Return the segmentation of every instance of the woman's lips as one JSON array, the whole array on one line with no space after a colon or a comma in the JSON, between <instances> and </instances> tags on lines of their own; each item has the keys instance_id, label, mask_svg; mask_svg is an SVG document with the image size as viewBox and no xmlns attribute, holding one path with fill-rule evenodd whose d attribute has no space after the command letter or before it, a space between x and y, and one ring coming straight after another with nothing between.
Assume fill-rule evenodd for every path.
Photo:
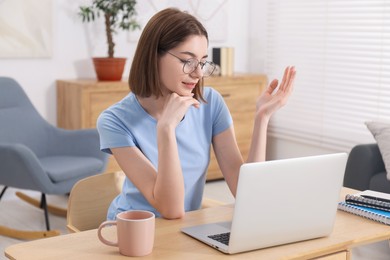
<instances>
[{"instance_id":1,"label":"woman's lips","mask_svg":"<svg viewBox=\"0 0 390 260\"><path fill-rule=\"evenodd\" d=\"M191 89L195 88L195 87L197 83L189 83L183 82L183 83L187 88Z\"/></svg>"}]
</instances>

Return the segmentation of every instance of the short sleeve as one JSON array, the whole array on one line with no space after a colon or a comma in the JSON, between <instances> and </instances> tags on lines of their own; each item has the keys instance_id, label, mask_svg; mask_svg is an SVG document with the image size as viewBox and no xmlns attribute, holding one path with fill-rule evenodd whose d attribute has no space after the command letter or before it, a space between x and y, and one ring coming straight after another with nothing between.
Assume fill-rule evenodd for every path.
<instances>
[{"instance_id":1,"label":"short sleeve","mask_svg":"<svg viewBox=\"0 0 390 260\"><path fill-rule=\"evenodd\" d=\"M100 147L101 151L111 154L112 153L110 149L111 148L130 146L136 146L135 140L131 133L117 116L110 111L106 110L98 117L97 124L97 129L99 133L100 141Z\"/></svg>"},{"instance_id":2,"label":"short sleeve","mask_svg":"<svg viewBox=\"0 0 390 260\"><path fill-rule=\"evenodd\" d=\"M233 123L233 121L229 110L223 98L220 94L220 93L213 89L211 89L210 98L209 102L213 103L212 104L212 117L213 125L212 136L214 136L224 131L230 127Z\"/></svg>"}]
</instances>

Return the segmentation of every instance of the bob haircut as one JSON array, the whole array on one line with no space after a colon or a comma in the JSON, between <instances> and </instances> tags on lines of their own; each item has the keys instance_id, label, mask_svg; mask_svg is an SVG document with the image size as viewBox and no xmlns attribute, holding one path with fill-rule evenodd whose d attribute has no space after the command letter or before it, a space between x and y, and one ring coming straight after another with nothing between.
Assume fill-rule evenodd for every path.
<instances>
[{"instance_id":1,"label":"bob haircut","mask_svg":"<svg viewBox=\"0 0 390 260\"><path fill-rule=\"evenodd\" d=\"M158 58L171 49L174 48L183 42L190 36L196 35L201 36L205 36L209 43L208 34L204 27L194 16L175 8L168 8L159 12L152 17L146 25L140 37L131 67L129 78L129 86L131 91L136 95L142 97L149 97L153 95L159 98L162 94L158 64ZM201 78L193 90L195 99L205 101L203 97L203 78Z\"/></svg>"}]
</instances>

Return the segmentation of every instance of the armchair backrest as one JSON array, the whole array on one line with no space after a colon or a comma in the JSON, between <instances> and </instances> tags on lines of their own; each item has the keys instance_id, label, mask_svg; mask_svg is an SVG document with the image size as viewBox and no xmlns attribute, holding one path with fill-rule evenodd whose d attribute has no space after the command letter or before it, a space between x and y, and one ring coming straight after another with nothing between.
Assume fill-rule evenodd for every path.
<instances>
[{"instance_id":1,"label":"armchair backrest","mask_svg":"<svg viewBox=\"0 0 390 260\"><path fill-rule=\"evenodd\" d=\"M31 102L22 88L14 79L6 77L0 77L0 144L4 143L8 144L13 143L17 143L25 145L29 148L39 157L46 154L46 143L53 127L48 122L44 120L32 104Z\"/></svg>"}]
</instances>

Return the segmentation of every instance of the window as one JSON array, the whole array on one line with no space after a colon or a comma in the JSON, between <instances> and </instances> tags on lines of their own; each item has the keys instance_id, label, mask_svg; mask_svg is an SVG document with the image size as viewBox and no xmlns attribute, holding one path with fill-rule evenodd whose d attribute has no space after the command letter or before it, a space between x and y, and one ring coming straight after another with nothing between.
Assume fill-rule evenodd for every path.
<instances>
[{"instance_id":1,"label":"window","mask_svg":"<svg viewBox=\"0 0 390 260\"><path fill-rule=\"evenodd\" d=\"M349 151L352 146L361 143L369 143L375 141L363 122L373 120L390 121L390 1L384 0L267 0L266 49L266 62L265 69L269 79L281 77L281 73L286 65L295 65L298 71L294 92L287 106L278 112L270 122L269 135L342 151Z\"/></svg>"}]
</instances>

